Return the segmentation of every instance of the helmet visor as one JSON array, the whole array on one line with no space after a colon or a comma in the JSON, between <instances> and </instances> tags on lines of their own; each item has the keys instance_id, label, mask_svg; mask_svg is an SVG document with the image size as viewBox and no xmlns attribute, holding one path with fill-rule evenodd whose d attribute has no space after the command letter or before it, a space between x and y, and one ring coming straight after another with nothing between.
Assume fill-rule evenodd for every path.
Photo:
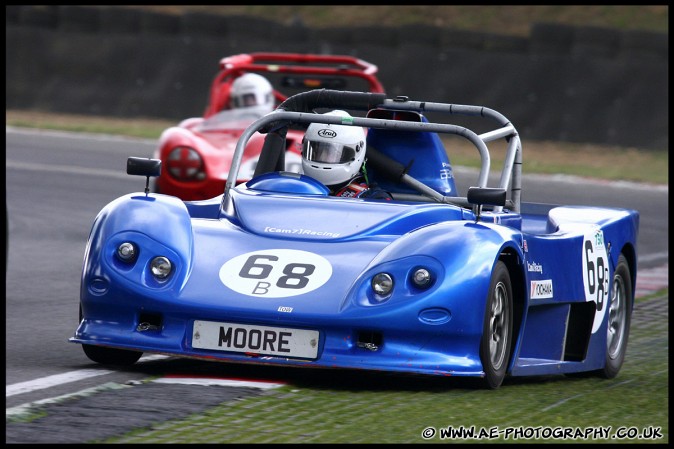
<instances>
[{"instance_id":1,"label":"helmet visor","mask_svg":"<svg viewBox=\"0 0 674 449\"><path fill-rule=\"evenodd\" d=\"M233 106L239 108L253 106L257 105L257 101L256 97L254 93L247 93L241 95L232 97Z\"/></svg>"},{"instance_id":2,"label":"helmet visor","mask_svg":"<svg viewBox=\"0 0 674 449\"><path fill-rule=\"evenodd\" d=\"M354 160L356 156L356 147L330 142L320 142L305 140L302 151L302 157L306 160L319 163L338 164L346 163Z\"/></svg>"}]
</instances>

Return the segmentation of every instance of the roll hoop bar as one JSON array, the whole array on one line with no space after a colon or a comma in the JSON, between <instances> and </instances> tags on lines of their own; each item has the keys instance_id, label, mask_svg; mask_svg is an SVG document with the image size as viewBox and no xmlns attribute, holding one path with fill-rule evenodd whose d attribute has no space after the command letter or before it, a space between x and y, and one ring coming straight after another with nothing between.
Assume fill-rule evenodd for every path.
<instances>
[{"instance_id":1,"label":"roll hoop bar","mask_svg":"<svg viewBox=\"0 0 674 449\"><path fill-rule=\"evenodd\" d=\"M522 151L518 132L508 119L497 111L481 106L440 103L421 101L413 101L401 96L388 100L385 94L320 89L301 93L288 98L275 110L251 124L244 132L238 140L226 184L223 199L223 206L227 203L231 189L234 188L246 144L255 133L278 133L281 138L285 139L285 132L291 123L302 124L319 123L407 131L433 132L458 135L470 141L477 149L482 160L477 183L478 188L487 188L488 177L490 169L490 156L486 143L503 138L508 142L505 160L497 188L505 191L510 184L510 200L505 203L514 212L520 212ZM345 117L314 113L318 108L327 109L371 110L376 108L389 110L443 113L450 115L474 116L494 120L500 127L479 135L465 127L451 124L354 117ZM457 204L467 208L472 205L466 197L451 197L445 196L407 175L401 180L438 202ZM375 159L388 158L382 154L375 154ZM502 206L495 206L493 211L501 212Z\"/></svg>"}]
</instances>

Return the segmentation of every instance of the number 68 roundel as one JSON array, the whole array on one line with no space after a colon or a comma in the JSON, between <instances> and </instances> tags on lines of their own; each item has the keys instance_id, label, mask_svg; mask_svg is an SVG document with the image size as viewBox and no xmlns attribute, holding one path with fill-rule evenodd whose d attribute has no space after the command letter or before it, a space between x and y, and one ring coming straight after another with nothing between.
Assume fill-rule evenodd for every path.
<instances>
[{"instance_id":1,"label":"number 68 roundel","mask_svg":"<svg viewBox=\"0 0 674 449\"><path fill-rule=\"evenodd\" d=\"M276 298L300 295L314 290L320 287L330 279L333 270L330 262L321 256L314 253L299 250L277 249L261 250L240 255L229 260L220 269L219 276L224 285L241 294L257 297Z\"/></svg>"}]
</instances>

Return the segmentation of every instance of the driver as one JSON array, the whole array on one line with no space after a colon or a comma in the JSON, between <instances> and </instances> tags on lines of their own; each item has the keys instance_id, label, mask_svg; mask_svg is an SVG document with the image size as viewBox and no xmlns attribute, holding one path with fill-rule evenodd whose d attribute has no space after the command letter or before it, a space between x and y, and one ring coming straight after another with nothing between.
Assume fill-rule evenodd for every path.
<instances>
[{"instance_id":1,"label":"driver","mask_svg":"<svg viewBox=\"0 0 674 449\"><path fill-rule=\"evenodd\" d=\"M264 77L255 73L247 73L233 80L230 95L230 105L231 109L255 106L261 106L268 110L265 113L271 112L275 106L275 102L272 84Z\"/></svg>"},{"instance_id":2,"label":"driver","mask_svg":"<svg viewBox=\"0 0 674 449\"><path fill-rule=\"evenodd\" d=\"M331 195L340 197L393 199L390 194L370 183L367 177L365 165L366 145L365 133L362 127L352 126L312 123L308 127L302 142L302 163L303 173L321 182L330 189ZM346 111L336 110L325 114L351 117Z\"/></svg>"}]
</instances>

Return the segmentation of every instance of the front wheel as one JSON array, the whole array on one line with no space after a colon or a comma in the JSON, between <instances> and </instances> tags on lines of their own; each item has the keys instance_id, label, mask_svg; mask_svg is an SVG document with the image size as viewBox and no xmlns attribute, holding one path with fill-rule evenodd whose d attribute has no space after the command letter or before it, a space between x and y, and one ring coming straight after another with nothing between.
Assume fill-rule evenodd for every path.
<instances>
[{"instance_id":1,"label":"front wheel","mask_svg":"<svg viewBox=\"0 0 674 449\"><path fill-rule=\"evenodd\" d=\"M612 280L612 296L608 314L606 359L604 368L597 373L601 376L608 379L616 377L621 368L625 357L631 320L631 315L633 303L632 284L629 266L624 255L621 254Z\"/></svg>"},{"instance_id":2,"label":"front wheel","mask_svg":"<svg viewBox=\"0 0 674 449\"><path fill-rule=\"evenodd\" d=\"M132 365L139 360L143 353L136 351L118 349L84 344L82 345L85 355L91 360L100 364L118 366L125 366Z\"/></svg>"},{"instance_id":3,"label":"front wheel","mask_svg":"<svg viewBox=\"0 0 674 449\"><path fill-rule=\"evenodd\" d=\"M492 274L487 301L483 327L483 333L480 348L480 356L485 374L484 383L489 389L496 389L501 385L505 377L508 364L512 340L512 319L513 315L512 292L512 287L509 273L506 266L502 261L498 261Z\"/></svg>"},{"instance_id":4,"label":"front wheel","mask_svg":"<svg viewBox=\"0 0 674 449\"><path fill-rule=\"evenodd\" d=\"M100 364L107 365L125 366L132 365L139 360L143 353L136 351L118 349L92 345L82 344L83 351L88 358L93 361ZM83 316L82 307L80 303L78 316L81 323Z\"/></svg>"}]
</instances>

